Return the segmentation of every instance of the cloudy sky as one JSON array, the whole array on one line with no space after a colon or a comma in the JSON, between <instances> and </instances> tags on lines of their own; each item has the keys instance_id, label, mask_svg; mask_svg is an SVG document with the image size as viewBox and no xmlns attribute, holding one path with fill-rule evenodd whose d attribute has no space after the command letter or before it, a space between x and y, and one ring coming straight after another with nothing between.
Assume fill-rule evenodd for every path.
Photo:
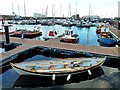
<instances>
[{"instance_id":1,"label":"cloudy sky","mask_svg":"<svg viewBox=\"0 0 120 90\"><path fill-rule=\"evenodd\" d=\"M118 3L120 0L4 0L0 0L0 14L11 15L12 15L12 12L14 12L19 15L24 16L24 1L25 1L26 11L26 16L33 16L33 13L41 13L45 14L47 6L48 6L48 14L46 15L51 16L52 16L52 11L54 12L55 16L64 16L62 15L66 16L70 15L70 11L71 13L71 15L78 13L80 16L89 15L89 11L90 11L90 15L98 15L102 17L114 17L118 16ZM52 9L52 5L53 7L55 9Z\"/></svg>"}]
</instances>

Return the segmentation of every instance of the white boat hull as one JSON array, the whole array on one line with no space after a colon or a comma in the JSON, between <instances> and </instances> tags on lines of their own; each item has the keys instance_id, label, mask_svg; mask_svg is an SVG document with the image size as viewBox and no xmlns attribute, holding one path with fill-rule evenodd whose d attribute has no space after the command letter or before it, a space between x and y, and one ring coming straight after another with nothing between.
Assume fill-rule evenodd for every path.
<instances>
[{"instance_id":1,"label":"white boat hull","mask_svg":"<svg viewBox=\"0 0 120 90\"><path fill-rule=\"evenodd\" d=\"M24 69L20 67L15 64L10 63L12 64L11 65L15 71L21 75L30 75L45 76L53 76L54 73L56 77L57 76L68 76L70 74L74 75L72 74L78 74L84 72L86 72L92 69L96 68L100 66L104 63L105 59L105 57L101 62L95 65L86 67L86 65L82 70L81 67L76 67L72 69L73 68L69 68L57 69L58 70L54 69L54 70L49 69L43 70L45 69L41 70L34 70ZM67 77L70 78L70 77L71 76Z\"/></svg>"},{"instance_id":2,"label":"white boat hull","mask_svg":"<svg viewBox=\"0 0 120 90\"><path fill-rule=\"evenodd\" d=\"M46 74L37 74L25 71L19 69L12 66L15 71L21 75L31 75L44 76L54 76L51 74L52 75ZM83 71L75 73L71 73L73 74L71 75L78 74L88 71L86 70ZM55 75L58 76L68 76L70 74L63 74L61 75ZM70 78L72 76L67 77ZM93 69L93 68L92 67L92 69Z\"/></svg>"}]
</instances>

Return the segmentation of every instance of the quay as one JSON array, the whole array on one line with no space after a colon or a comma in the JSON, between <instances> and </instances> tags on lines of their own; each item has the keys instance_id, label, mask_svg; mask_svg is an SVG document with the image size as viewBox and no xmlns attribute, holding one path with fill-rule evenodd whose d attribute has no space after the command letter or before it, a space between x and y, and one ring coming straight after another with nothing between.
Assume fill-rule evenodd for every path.
<instances>
[{"instance_id":1,"label":"quay","mask_svg":"<svg viewBox=\"0 0 120 90\"><path fill-rule=\"evenodd\" d=\"M111 26L109 26L110 31L114 34L119 38L120 38L120 30L118 30L115 28Z\"/></svg>"},{"instance_id":2,"label":"quay","mask_svg":"<svg viewBox=\"0 0 120 90\"><path fill-rule=\"evenodd\" d=\"M91 46L76 44L69 43L65 43L59 42L60 37L46 41L39 40L25 39L18 38L12 37L10 37L10 42L15 43L23 44L19 46L18 47L7 52L3 53L2 54L0 57L0 62L3 62L0 64L4 64L17 57L18 54L22 52L33 48L38 46L45 47L54 48L67 50L80 51L87 52L98 55L111 57L116 58L120 58L120 53L119 55L120 47L109 47L95 46ZM4 35L0 35L0 41L2 41L0 42L5 41L5 37ZM115 30L110 30L113 31Z\"/></svg>"},{"instance_id":3,"label":"quay","mask_svg":"<svg viewBox=\"0 0 120 90\"><path fill-rule=\"evenodd\" d=\"M120 49L119 45L118 47L111 47L95 46L91 46L78 44L66 43L60 42L61 37L62 35L56 38L52 39L51 39L47 41L39 40L25 39L24 37L24 39L13 37L11 37L7 36L10 38L7 38L10 43L16 43L20 45L18 46L14 49L11 50L7 52L2 53L0 56L0 62L3 62L1 63L0 64L0 65L4 64L12 60L17 57L20 53L25 52L28 50L32 49L36 47L44 47L53 48L67 50L71 50L81 52L86 52L96 55L102 56L106 56L114 58L120 58L120 54L119 53ZM120 31L116 29L111 26L108 26L110 30L111 33L115 36L116 40L119 40L120 42ZM5 42L6 38L6 36L4 35L0 35L0 42Z\"/></svg>"}]
</instances>

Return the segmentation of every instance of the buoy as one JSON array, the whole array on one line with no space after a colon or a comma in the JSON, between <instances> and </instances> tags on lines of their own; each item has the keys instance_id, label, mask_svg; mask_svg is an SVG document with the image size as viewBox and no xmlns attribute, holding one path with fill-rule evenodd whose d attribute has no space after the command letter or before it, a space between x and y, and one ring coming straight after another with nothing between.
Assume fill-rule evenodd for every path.
<instances>
[{"instance_id":1,"label":"buoy","mask_svg":"<svg viewBox=\"0 0 120 90\"><path fill-rule=\"evenodd\" d=\"M69 81L71 77L71 75L70 73L67 77L67 81Z\"/></svg>"},{"instance_id":2,"label":"buoy","mask_svg":"<svg viewBox=\"0 0 120 90\"><path fill-rule=\"evenodd\" d=\"M52 75L52 80L55 80L55 74Z\"/></svg>"},{"instance_id":3,"label":"buoy","mask_svg":"<svg viewBox=\"0 0 120 90\"><path fill-rule=\"evenodd\" d=\"M88 69L88 74L91 75L92 75L91 71L89 70Z\"/></svg>"}]
</instances>

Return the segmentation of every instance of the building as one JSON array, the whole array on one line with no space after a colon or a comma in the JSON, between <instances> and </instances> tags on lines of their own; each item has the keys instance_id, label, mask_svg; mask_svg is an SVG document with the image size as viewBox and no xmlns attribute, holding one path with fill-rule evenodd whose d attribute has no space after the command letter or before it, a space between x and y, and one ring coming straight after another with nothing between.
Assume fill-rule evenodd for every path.
<instances>
[{"instance_id":1,"label":"building","mask_svg":"<svg viewBox=\"0 0 120 90\"><path fill-rule=\"evenodd\" d=\"M120 19L120 0L118 3L118 16Z\"/></svg>"},{"instance_id":2,"label":"building","mask_svg":"<svg viewBox=\"0 0 120 90\"><path fill-rule=\"evenodd\" d=\"M100 16L96 15L90 15L86 16L82 16L83 19L87 19L94 20L100 19Z\"/></svg>"},{"instance_id":3,"label":"building","mask_svg":"<svg viewBox=\"0 0 120 90\"><path fill-rule=\"evenodd\" d=\"M42 14L36 13L32 14L34 15L34 18L45 17L47 16Z\"/></svg>"}]
</instances>

